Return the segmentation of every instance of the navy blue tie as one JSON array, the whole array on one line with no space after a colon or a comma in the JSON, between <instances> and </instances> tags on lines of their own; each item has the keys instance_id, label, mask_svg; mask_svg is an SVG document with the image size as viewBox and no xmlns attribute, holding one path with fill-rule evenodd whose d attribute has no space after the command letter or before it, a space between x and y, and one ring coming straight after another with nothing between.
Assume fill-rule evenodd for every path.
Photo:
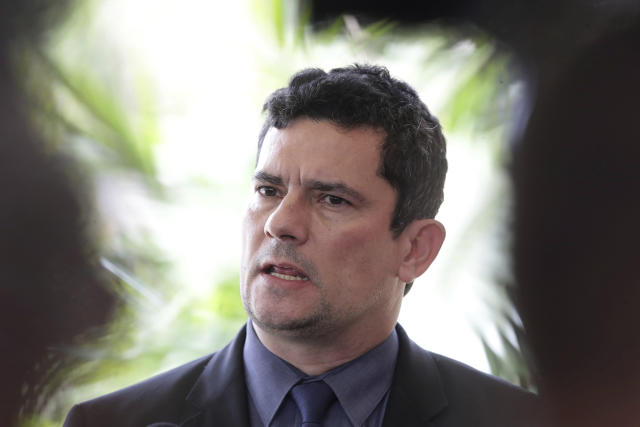
<instances>
[{"instance_id":1,"label":"navy blue tie","mask_svg":"<svg viewBox=\"0 0 640 427\"><path fill-rule=\"evenodd\" d=\"M324 381L320 380L311 382L303 383L294 386L291 391L291 395L298 407L302 415L302 422L301 426L306 427L319 427L323 417L330 405L335 399L335 393Z\"/></svg>"}]
</instances>

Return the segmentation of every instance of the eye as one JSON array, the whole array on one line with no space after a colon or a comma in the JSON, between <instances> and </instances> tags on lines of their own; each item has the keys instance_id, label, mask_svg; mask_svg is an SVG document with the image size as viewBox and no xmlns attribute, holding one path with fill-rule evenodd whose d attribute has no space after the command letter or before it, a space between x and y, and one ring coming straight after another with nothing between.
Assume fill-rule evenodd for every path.
<instances>
[{"instance_id":1,"label":"eye","mask_svg":"<svg viewBox=\"0 0 640 427\"><path fill-rule=\"evenodd\" d=\"M329 194L324 196L323 196L322 200L328 204L332 206L346 205L350 205L350 203L346 200L340 197L333 195Z\"/></svg>"},{"instance_id":2,"label":"eye","mask_svg":"<svg viewBox=\"0 0 640 427\"><path fill-rule=\"evenodd\" d=\"M257 186L257 191L262 195L266 197L272 197L277 195L277 191L274 187L268 186L259 186L258 188Z\"/></svg>"}]
</instances>

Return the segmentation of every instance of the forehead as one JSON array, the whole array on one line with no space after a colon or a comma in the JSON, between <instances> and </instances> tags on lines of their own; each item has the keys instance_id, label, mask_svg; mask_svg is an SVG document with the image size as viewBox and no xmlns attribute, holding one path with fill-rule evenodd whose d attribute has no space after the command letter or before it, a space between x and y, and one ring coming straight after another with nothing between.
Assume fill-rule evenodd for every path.
<instances>
[{"instance_id":1,"label":"forehead","mask_svg":"<svg viewBox=\"0 0 640 427\"><path fill-rule=\"evenodd\" d=\"M258 161L257 170L282 168L286 166L296 166L317 174L345 173L349 170L363 172L376 176L379 168L381 150L385 135L383 131L364 126L351 129L346 129L326 120L314 120L306 118L300 118L291 122L286 128L278 129L273 127L268 130L264 139Z\"/></svg>"}]
</instances>

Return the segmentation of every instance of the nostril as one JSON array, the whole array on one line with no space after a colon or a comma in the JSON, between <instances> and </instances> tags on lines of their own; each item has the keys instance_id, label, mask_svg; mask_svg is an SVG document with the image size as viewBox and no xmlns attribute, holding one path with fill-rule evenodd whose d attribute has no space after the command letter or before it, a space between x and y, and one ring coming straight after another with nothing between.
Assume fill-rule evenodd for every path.
<instances>
[{"instance_id":1,"label":"nostril","mask_svg":"<svg viewBox=\"0 0 640 427\"><path fill-rule=\"evenodd\" d=\"M281 240L297 240L297 239L294 235L288 234L277 234L273 233L267 229L265 229L265 234L267 237L280 239Z\"/></svg>"}]
</instances>

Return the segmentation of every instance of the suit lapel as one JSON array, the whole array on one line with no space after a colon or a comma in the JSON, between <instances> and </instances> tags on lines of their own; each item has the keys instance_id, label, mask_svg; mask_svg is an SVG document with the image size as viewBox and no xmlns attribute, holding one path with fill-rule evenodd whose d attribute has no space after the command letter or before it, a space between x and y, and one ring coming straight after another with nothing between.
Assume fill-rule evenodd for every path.
<instances>
[{"instance_id":1,"label":"suit lapel","mask_svg":"<svg viewBox=\"0 0 640 427\"><path fill-rule=\"evenodd\" d=\"M384 418L383 427L392 427L401 425L404 427L433 426L432 419L445 408L448 404L437 366L430 353L422 349L410 340L401 326L397 324L396 329L399 340L398 359Z\"/></svg>"},{"instance_id":2,"label":"suit lapel","mask_svg":"<svg viewBox=\"0 0 640 427\"><path fill-rule=\"evenodd\" d=\"M180 427L209 427L220 426L249 427L249 413L247 401L247 393L244 375L243 350L246 333L246 325L231 343L215 354L204 368L203 372L186 398L188 408L182 419Z\"/></svg>"},{"instance_id":3,"label":"suit lapel","mask_svg":"<svg viewBox=\"0 0 640 427\"><path fill-rule=\"evenodd\" d=\"M243 350L246 334L246 325L231 343L221 350L214 354L186 398L187 408L179 427L210 427L221 426L250 427L246 385L244 375ZM410 340L401 326L397 325L399 344L398 359L383 422L383 427L394 427L400 425L404 427L417 427L436 426L431 420L448 405L436 363L430 353L422 349Z\"/></svg>"}]
</instances>

